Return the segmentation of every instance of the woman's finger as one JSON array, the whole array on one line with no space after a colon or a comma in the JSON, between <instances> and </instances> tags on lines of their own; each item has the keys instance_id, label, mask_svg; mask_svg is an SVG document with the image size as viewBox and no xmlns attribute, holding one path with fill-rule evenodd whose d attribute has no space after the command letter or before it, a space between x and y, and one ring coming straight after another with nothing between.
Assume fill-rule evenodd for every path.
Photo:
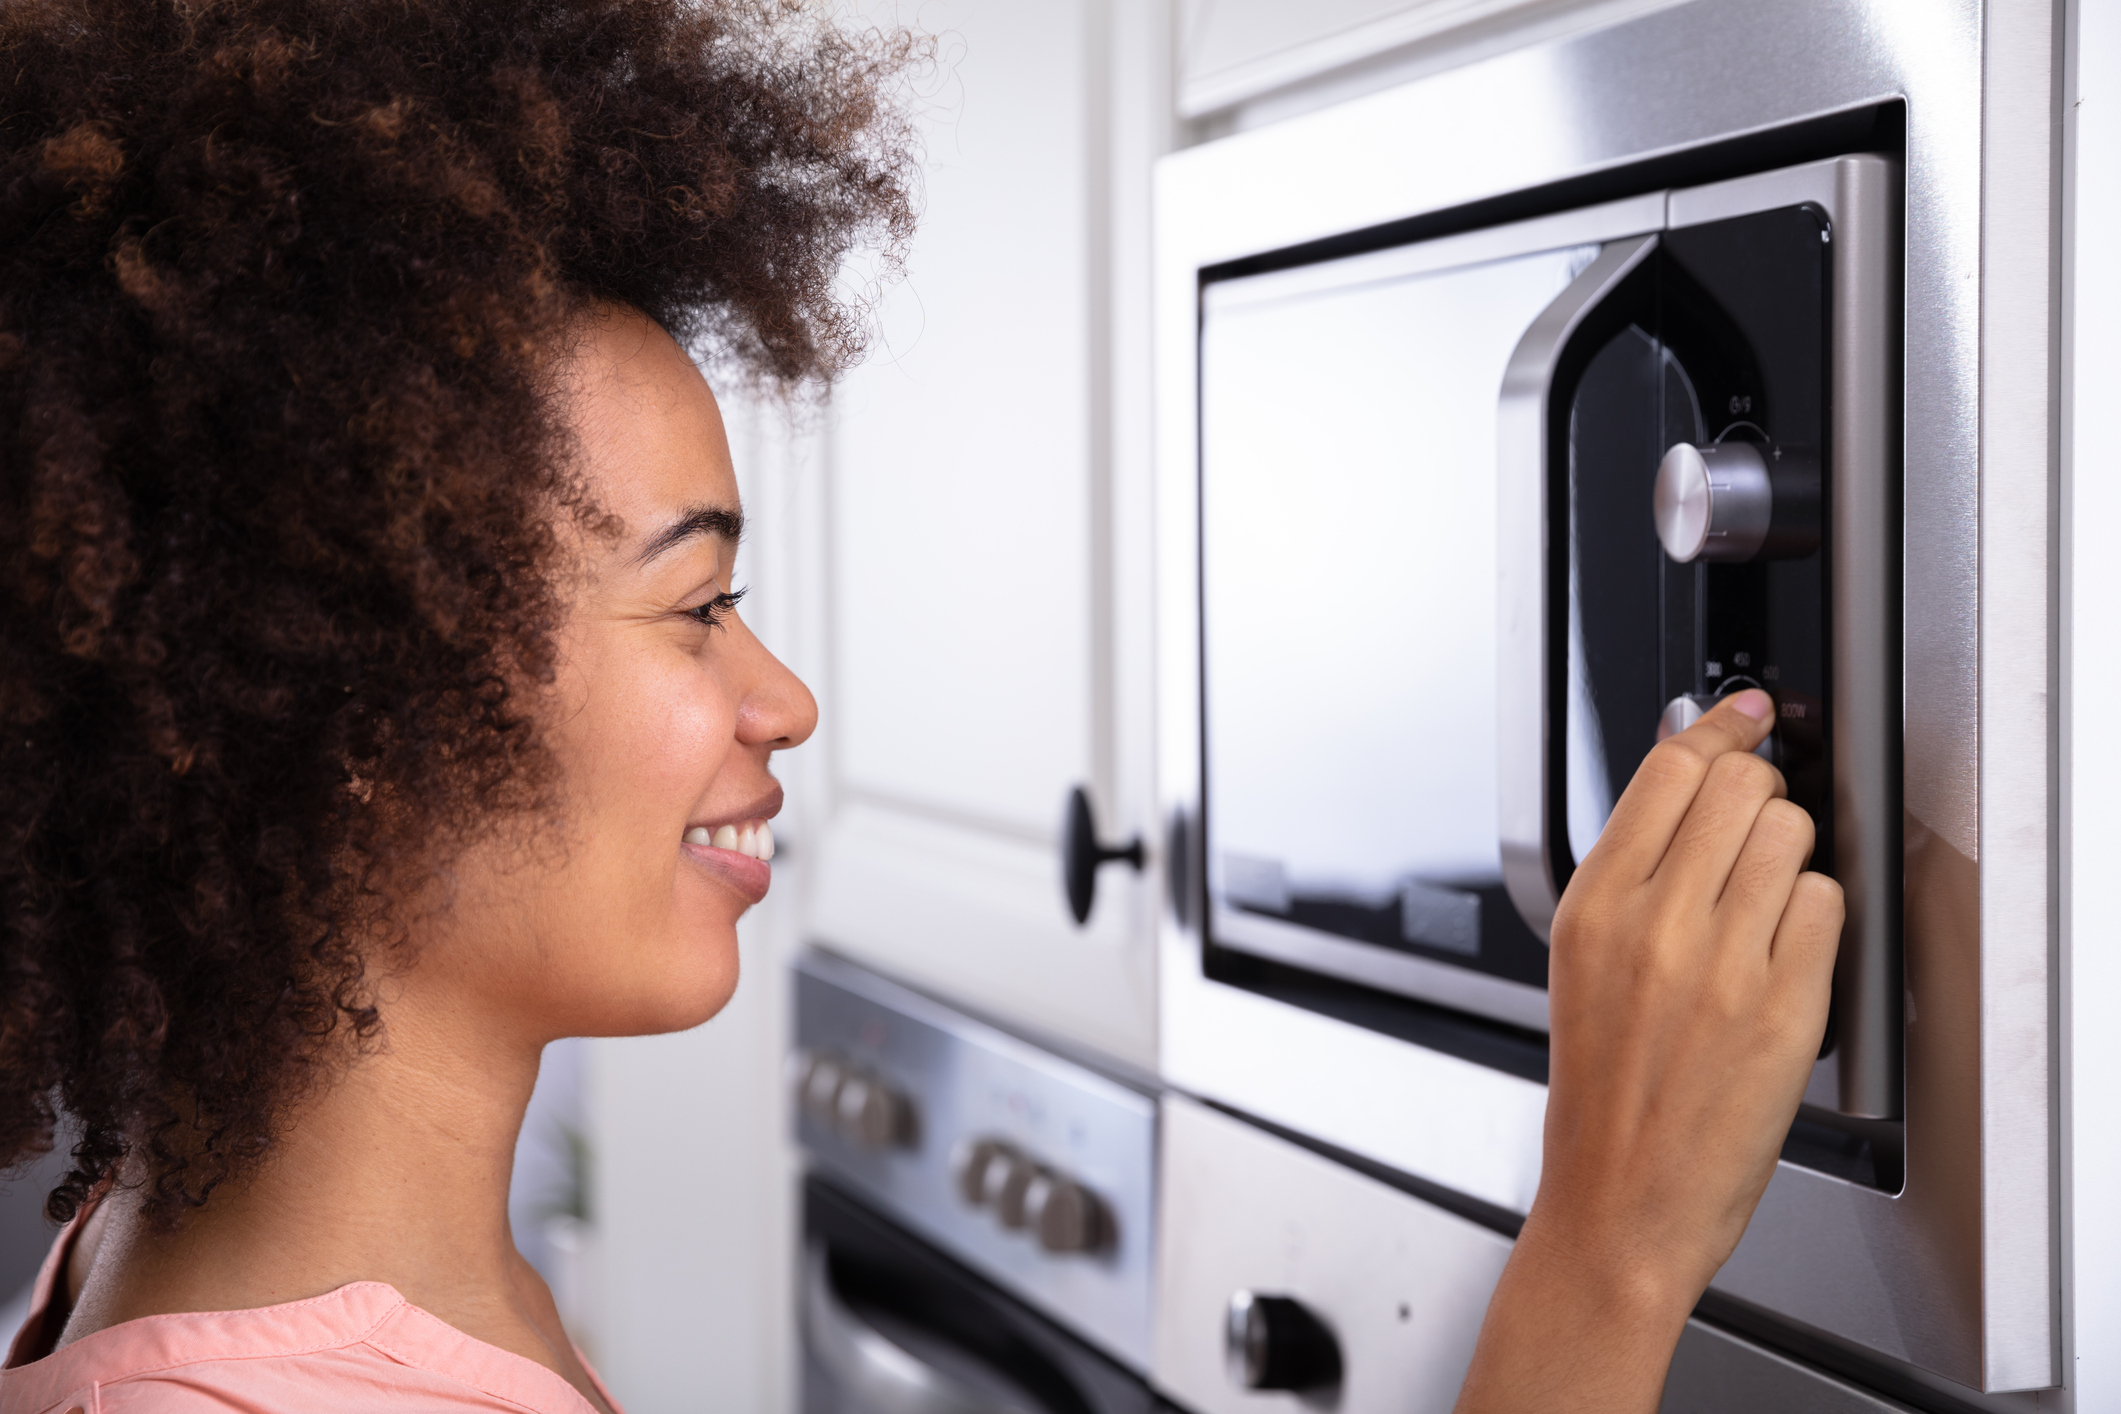
<instances>
[{"instance_id":1,"label":"woman's finger","mask_svg":"<svg viewBox=\"0 0 2121 1414\"><path fill-rule=\"evenodd\" d=\"M1797 875L1773 938L1769 962L1769 1009L1778 1030L1789 1036L1793 1045L1813 1055L1824 1034L1831 997L1833 968L1846 912L1841 885L1814 871Z\"/></svg>"},{"instance_id":2,"label":"woman's finger","mask_svg":"<svg viewBox=\"0 0 2121 1414\"><path fill-rule=\"evenodd\" d=\"M1616 805L1597 844L1581 867L1596 872L1612 871L1623 877L1643 881L1656 872L1716 760L1733 753L1750 753L1771 730L1773 701L1765 692L1749 689L1723 699L1693 725L1654 747Z\"/></svg>"},{"instance_id":3,"label":"woman's finger","mask_svg":"<svg viewBox=\"0 0 2121 1414\"><path fill-rule=\"evenodd\" d=\"M1761 805L1736 860L1731 865L1715 910L1724 926L1717 930L1729 940L1756 948L1764 963L1786 915L1794 886L1810 855L1817 832L1808 813L1785 799L1769 799Z\"/></svg>"},{"instance_id":4,"label":"woman's finger","mask_svg":"<svg viewBox=\"0 0 2121 1414\"><path fill-rule=\"evenodd\" d=\"M1765 805L1787 794L1782 776L1776 769L1750 752L1727 752L1714 761L1654 875L1661 891L1680 905L1706 913L1715 908ZM1778 899L1769 919L1780 911Z\"/></svg>"},{"instance_id":5,"label":"woman's finger","mask_svg":"<svg viewBox=\"0 0 2121 1414\"><path fill-rule=\"evenodd\" d=\"M1820 873L1808 871L1798 874L1774 938L1772 964L1777 970L1808 976L1823 970L1829 976L1844 920L1846 906L1840 884Z\"/></svg>"}]
</instances>

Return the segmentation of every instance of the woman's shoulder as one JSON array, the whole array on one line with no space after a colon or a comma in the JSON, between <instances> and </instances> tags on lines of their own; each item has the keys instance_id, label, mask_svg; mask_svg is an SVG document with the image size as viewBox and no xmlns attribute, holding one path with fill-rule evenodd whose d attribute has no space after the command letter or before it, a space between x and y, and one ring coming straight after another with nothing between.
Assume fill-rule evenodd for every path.
<instances>
[{"instance_id":1,"label":"woman's shoulder","mask_svg":"<svg viewBox=\"0 0 2121 1414\"><path fill-rule=\"evenodd\" d=\"M396 1289L381 1282L356 1282L307 1300L247 1310L159 1315L128 1321L83 1337L38 1360L0 1370L0 1414L64 1414L78 1406L89 1414L130 1414L134 1411L204 1414L208 1411L296 1411L348 1407L434 1411L533 1411L537 1414L586 1414L591 1407L562 1377L534 1362L466 1335L405 1300Z\"/></svg>"}]
</instances>

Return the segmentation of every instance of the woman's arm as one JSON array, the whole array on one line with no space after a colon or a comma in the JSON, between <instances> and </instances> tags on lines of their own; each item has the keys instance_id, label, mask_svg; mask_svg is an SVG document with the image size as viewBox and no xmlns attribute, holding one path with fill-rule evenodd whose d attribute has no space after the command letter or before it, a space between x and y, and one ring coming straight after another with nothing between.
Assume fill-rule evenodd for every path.
<instances>
[{"instance_id":1,"label":"woman's arm","mask_svg":"<svg viewBox=\"0 0 2121 1414\"><path fill-rule=\"evenodd\" d=\"M1553 926L1550 971L1552 1065L1541 1182L1531 1213L1495 1292L1458 1405L1459 1414L1516 1414L1520 1411L1654 1411L1683 1324L1703 1289L1735 1247L1767 1183L1822 1042L1843 908L1838 884L1805 869L1814 842L1810 817L1785 799L1781 775L1750 752L1769 732L1772 700L1750 690L1733 696L1650 754L1567 889Z\"/></svg>"}]
</instances>

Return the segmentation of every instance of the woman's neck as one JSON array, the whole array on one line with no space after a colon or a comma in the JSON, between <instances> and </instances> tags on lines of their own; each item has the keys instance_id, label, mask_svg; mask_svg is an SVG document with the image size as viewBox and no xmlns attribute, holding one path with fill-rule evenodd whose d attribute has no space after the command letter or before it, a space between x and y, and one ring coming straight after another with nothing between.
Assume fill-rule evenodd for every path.
<instances>
[{"instance_id":1,"label":"woman's neck","mask_svg":"<svg viewBox=\"0 0 2121 1414\"><path fill-rule=\"evenodd\" d=\"M355 1281L388 1282L408 1300L467 1334L540 1362L568 1378L598 1405L541 1280L516 1251L508 1223L507 1203L515 1144L537 1075L541 1045L495 1041L493 1029L455 1007L426 1005L417 993L393 999L383 1040L301 1105L256 1174L217 1192L173 1233L156 1232L141 1216L135 1196L119 1190L75 1254L78 1295L60 1345L137 1317L166 1313L250 1309L318 1296Z\"/></svg>"}]
</instances>

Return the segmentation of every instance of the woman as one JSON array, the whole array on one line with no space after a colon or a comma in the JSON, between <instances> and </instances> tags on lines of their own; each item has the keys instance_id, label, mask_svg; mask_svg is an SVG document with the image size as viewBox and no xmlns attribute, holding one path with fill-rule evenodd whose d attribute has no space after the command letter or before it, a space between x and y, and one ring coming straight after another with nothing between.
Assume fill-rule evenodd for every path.
<instances>
[{"instance_id":1,"label":"woman","mask_svg":"<svg viewBox=\"0 0 2121 1414\"><path fill-rule=\"evenodd\" d=\"M695 7L668 0L7 0L0 21L0 841L0 1160L36 1153L63 1113L80 1136L49 1211L66 1223L0 1383L0 1411L368 1408L614 1410L507 1231L509 1159L543 1046L557 1037L671 1031L711 1017L736 984L735 922L771 880L772 752L801 743L816 720L810 696L744 629L733 570L742 517L716 402L680 341L717 350L731 374L782 387L831 374L857 350L858 318L831 293L843 255L860 240L895 251L911 227L909 142L885 96L917 47L891 35L852 40L768 0ZM1823 1027L1838 896L1803 868L1810 826L1749 749L1765 733L1766 698L1741 694L1653 757L1565 900L1554 951L1554 1072L1544 1187L1496 1299L1464 1400L1469 1409L1652 1408L1680 1322L1758 1200Z\"/></svg>"}]
</instances>

